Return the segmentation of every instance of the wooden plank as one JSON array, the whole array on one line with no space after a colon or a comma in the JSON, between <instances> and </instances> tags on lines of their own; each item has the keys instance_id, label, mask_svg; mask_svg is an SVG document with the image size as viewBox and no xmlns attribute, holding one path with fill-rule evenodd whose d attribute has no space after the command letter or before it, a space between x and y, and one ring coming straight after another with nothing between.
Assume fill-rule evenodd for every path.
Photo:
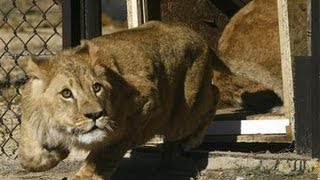
<instances>
[{"instance_id":1,"label":"wooden plank","mask_svg":"<svg viewBox=\"0 0 320 180\"><path fill-rule=\"evenodd\" d=\"M308 24L307 29L307 35L308 51L308 56L311 56L311 23L312 19L311 14L311 0L307 0L307 20Z\"/></svg>"},{"instance_id":2,"label":"wooden plank","mask_svg":"<svg viewBox=\"0 0 320 180\"><path fill-rule=\"evenodd\" d=\"M263 114L250 111L246 111L240 108L226 108L224 109L219 109L216 111L215 120L247 120L249 119L254 120L273 119L286 119L285 115L284 114L272 113L265 113Z\"/></svg>"},{"instance_id":3,"label":"wooden plank","mask_svg":"<svg viewBox=\"0 0 320 180\"><path fill-rule=\"evenodd\" d=\"M224 143L274 143L292 143L292 137L285 134L274 134L266 135L256 134L254 135L206 135L203 141L204 144L217 143L217 142ZM156 146L163 143L163 137L159 136L157 136L157 137L149 141L144 145L142 146Z\"/></svg>"},{"instance_id":4,"label":"wooden plank","mask_svg":"<svg viewBox=\"0 0 320 180\"><path fill-rule=\"evenodd\" d=\"M142 7L140 3L142 2L139 0L127 0L127 12L128 28L132 28L137 27L142 24L143 19L142 18L142 11L141 7Z\"/></svg>"},{"instance_id":5,"label":"wooden plank","mask_svg":"<svg viewBox=\"0 0 320 180\"><path fill-rule=\"evenodd\" d=\"M278 6L279 29L280 41L281 61L282 71L283 91L283 95L284 109L286 116L290 121L291 127L292 127L293 137L294 138L295 131L294 122L294 105L293 98L294 100L293 85L293 79L292 75L293 75L292 67L291 46L290 41L289 28L288 9L288 5L287 0L277 0Z\"/></svg>"},{"instance_id":6,"label":"wooden plank","mask_svg":"<svg viewBox=\"0 0 320 180\"><path fill-rule=\"evenodd\" d=\"M210 126L206 135L206 141L233 142L274 142L276 143L281 142L292 143L293 141L291 134L288 134L289 119L280 119L276 120L272 119L266 119L264 120L240 120L242 121L236 120L231 121L221 120L222 121L217 120L213 121L212 125ZM152 145L153 144L159 144L163 142L163 137L157 136L150 141L146 144Z\"/></svg>"},{"instance_id":7,"label":"wooden plank","mask_svg":"<svg viewBox=\"0 0 320 180\"><path fill-rule=\"evenodd\" d=\"M237 120L225 121L227 120L219 121L213 121L212 125L210 126L208 130L207 135L239 135L260 134L286 134L287 132L286 127L289 126L289 119L266 119L264 120Z\"/></svg>"},{"instance_id":8,"label":"wooden plank","mask_svg":"<svg viewBox=\"0 0 320 180\"><path fill-rule=\"evenodd\" d=\"M209 143L224 142L228 142L247 143L292 143L292 137L287 135L224 135L218 136L214 135L216 136L206 136L204 140L204 143Z\"/></svg>"},{"instance_id":9,"label":"wooden plank","mask_svg":"<svg viewBox=\"0 0 320 180\"><path fill-rule=\"evenodd\" d=\"M251 120L232 120L232 121L224 119L222 120L214 120L212 124L209 128L205 138L205 143L224 142L263 142L272 143L270 142L279 143L292 143L293 141L291 134L291 129L289 125L289 119L284 119L283 116L271 115L267 116L260 115L259 119ZM146 144L151 145L161 144L163 141L163 137L157 136ZM219 113L228 114L232 114L232 109L219 110L218 114ZM279 118L278 121L274 119ZM262 117L266 117L263 120ZM242 126L242 131L240 130Z\"/></svg>"},{"instance_id":10,"label":"wooden plank","mask_svg":"<svg viewBox=\"0 0 320 180\"><path fill-rule=\"evenodd\" d=\"M295 71L294 78L294 82L295 86L294 93L295 99L294 97L295 109L295 119L296 127L295 131L296 135L296 149L298 153L302 154L311 154L312 152L312 107L311 109L312 103L312 75L312 71L309 70L312 69L311 58L309 57L295 57L294 67Z\"/></svg>"}]
</instances>

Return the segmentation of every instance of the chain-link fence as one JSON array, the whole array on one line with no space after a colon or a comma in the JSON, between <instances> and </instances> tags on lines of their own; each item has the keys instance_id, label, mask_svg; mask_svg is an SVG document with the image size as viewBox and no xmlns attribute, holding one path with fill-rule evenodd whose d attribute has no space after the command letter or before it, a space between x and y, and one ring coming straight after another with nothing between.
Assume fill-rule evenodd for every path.
<instances>
[{"instance_id":1,"label":"chain-link fence","mask_svg":"<svg viewBox=\"0 0 320 180\"><path fill-rule=\"evenodd\" d=\"M20 123L20 118L21 116L19 108L20 97L19 88L25 82L26 78L23 68L19 65L23 58L30 55L41 56L53 55L56 52L62 50L62 10L58 0L1 0L0 3L0 158L7 157L16 157L19 137Z\"/></svg>"}]
</instances>

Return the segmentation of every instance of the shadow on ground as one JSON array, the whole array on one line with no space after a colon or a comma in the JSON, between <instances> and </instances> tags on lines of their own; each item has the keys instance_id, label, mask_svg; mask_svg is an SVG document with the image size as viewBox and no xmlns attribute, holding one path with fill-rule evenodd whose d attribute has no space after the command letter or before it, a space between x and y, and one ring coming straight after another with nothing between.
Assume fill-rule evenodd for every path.
<instances>
[{"instance_id":1,"label":"shadow on ground","mask_svg":"<svg viewBox=\"0 0 320 180\"><path fill-rule=\"evenodd\" d=\"M130 158L124 158L121 163L119 167L113 176L111 180L135 179L152 180L188 180L197 177L200 173L202 171L206 169L208 162L208 153L202 153L197 155L186 152L180 156L170 161L166 161L162 160L160 150L151 149L136 149L131 152Z\"/></svg>"},{"instance_id":2,"label":"shadow on ground","mask_svg":"<svg viewBox=\"0 0 320 180\"><path fill-rule=\"evenodd\" d=\"M246 165L258 161L268 163L273 166L271 161L284 162L291 161L289 162L306 163L310 158L297 156L295 153L290 153L292 148L291 144L274 145L270 144L266 145L262 144L239 144L235 147L234 152L230 152L232 145L216 143L214 147L203 144L200 148L189 152L185 152L173 161L163 161L161 157L161 148L157 147L142 147L132 150L121 162L119 167L111 179L114 180L190 180L194 179L201 180L220 180L235 179L258 180L262 179L283 180L302 180L306 179L317 180L317 175L311 172L307 172L307 165L303 169L290 172L292 168L288 167L289 173L283 174L279 173L278 168L274 170L259 168L246 167ZM28 172L22 169L18 161L14 160L6 160L0 159L0 180L7 180L41 179L50 180L60 180L65 177L70 177L78 171L83 161L63 161L56 167L48 171L35 173ZM247 152L248 146L255 147L255 152ZM226 166L231 163L240 164L234 168ZM285 163L290 165L296 163Z\"/></svg>"}]
</instances>

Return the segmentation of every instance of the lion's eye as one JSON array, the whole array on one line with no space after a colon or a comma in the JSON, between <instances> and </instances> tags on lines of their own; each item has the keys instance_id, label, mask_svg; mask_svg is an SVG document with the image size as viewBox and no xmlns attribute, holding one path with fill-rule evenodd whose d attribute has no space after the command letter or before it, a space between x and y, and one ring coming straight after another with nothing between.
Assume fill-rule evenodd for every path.
<instances>
[{"instance_id":1,"label":"lion's eye","mask_svg":"<svg viewBox=\"0 0 320 180\"><path fill-rule=\"evenodd\" d=\"M67 89L63 89L61 92L61 95L65 98L71 98L72 97L72 93L71 90Z\"/></svg>"},{"instance_id":2,"label":"lion's eye","mask_svg":"<svg viewBox=\"0 0 320 180\"><path fill-rule=\"evenodd\" d=\"M101 89L101 84L99 83L95 83L95 85L94 83L92 87L94 92L96 93L100 91Z\"/></svg>"}]
</instances>

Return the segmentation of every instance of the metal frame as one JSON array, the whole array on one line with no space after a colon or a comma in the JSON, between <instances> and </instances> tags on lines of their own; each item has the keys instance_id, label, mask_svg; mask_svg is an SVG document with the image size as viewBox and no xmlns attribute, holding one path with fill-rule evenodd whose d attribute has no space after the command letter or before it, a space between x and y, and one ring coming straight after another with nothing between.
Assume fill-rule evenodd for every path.
<instances>
[{"instance_id":1,"label":"metal frame","mask_svg":"<svg viewBox=\"0 0 320 180\"><path fill-rule=\"evenodd\" d=\"M128 27L131 28L137 27L148 21L149 19L148 5L147 0L127 0L127 11Z\"/></svg>"}]
</instances>

